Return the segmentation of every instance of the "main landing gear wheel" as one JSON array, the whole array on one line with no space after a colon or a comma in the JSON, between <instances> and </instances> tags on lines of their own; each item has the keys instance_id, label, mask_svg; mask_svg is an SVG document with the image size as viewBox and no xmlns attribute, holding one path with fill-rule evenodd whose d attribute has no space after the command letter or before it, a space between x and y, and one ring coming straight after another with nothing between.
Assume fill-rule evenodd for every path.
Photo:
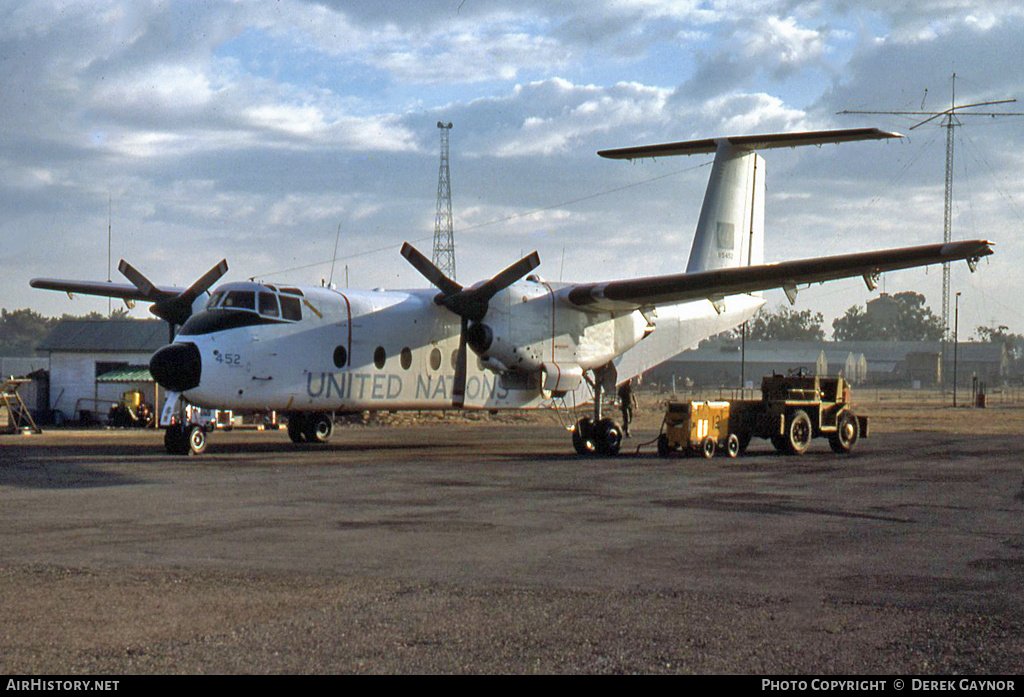
<instances>
[{"instance_id":1,"label":"main landing gear wheel","mask_svg":"<svg viewBox=\"0 0 1024 697\"><path fill-rule=\"evenodd\" d=\"M619 426L610 419L602 419L595 424L591 418L583 418L578 421L572 431L572 437L574 448L579 455L616 455L620 452L622 439L622 432Z\"/></svg>"},{"instance_id":2,"label":"main landing gear wheel","mask_svg":"<svg viewBox=\"0 0 1024 697\"><path fill-rule=\"evenodd\" d=\"M598 454L607 455L617 455L620 451L623 436L621 429L615 422L610 419L603 419L597 423L594 432L594 444Z\"/></svg>"},{"instance_id":3,"label":"main landing gear wheel","mask_svg":"<svg viewBox=\"0 0 1024 697\"><path fill-rule=\"evenodd\" d=\"M333 433L334 424L333 419L330 414L315 414L307 417L305 428L305 436L307 441L311 443L322 444L327 443L330 439Z\"/></svg>"},{"instance_id":4,"label":"main landing gear wheel","mask_svg":"<svg viewBox=\"0 0 1024 697\"><path fill-rule=\"evenodd\" d=\"M592 439L593 421L589 418L582 418L575 425L572 432L572 439L574 448L579 455L589 455L594 453L596 449Z\"/></svg>"},{"instance_id":5,"label":"main landing gear wheel","mask_svg":"<svg viewBox=\"0 0 1024 697\"><path fill-rule=\"evenodd\" d=\"M292 442L297 444L305 442L305 417L301 414L294 413L287 416L287 432L289 437Z\"/></svg>"},{"instance_id":6,"label":"main landing gear wheel","mask_svg":"<svg viewBox=\"0 0 1024 697\"><path fill-rule=\"evenodd\" d=\"M318 413L309 414L297 413L290 413L288 417L287 429L290 440L297 444L305 443L322 444L327 443L333 435L334 425L332 414Z\"/></svg>"},{"instance_id":7,"label":"main landing gear wheel","mask_svg":"<svg viewBox=\"0 0 1024 697\"><path fill-rule=\"evenodd\" d=\"M829 436L829 443L832 450L837 453L842 454L849 453L855 445L859 436L859 426L855 415L848 410L840 416L836 432Z\"/></svg>"}]
</instances>

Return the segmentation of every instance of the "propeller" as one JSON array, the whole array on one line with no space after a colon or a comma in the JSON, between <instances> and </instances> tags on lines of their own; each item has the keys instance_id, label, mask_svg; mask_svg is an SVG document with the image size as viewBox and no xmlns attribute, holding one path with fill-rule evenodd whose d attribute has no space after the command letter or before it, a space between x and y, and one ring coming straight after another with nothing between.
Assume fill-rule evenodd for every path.
<instances>
[{"instance_id":1,"label":"propeller","mask_svg":"<svg viewBox=\"0 0 1024 697\"><path fill-rule=\"evenodd\" d=\"M123 259L119 261L118 270L153 303L150 310L156 316L167 321L171 326L171 337L173 341L174 326L183 324L191 315L193 303L201 294L205 292L228 271L227 260L222 260L208 271L188 288L177 295L172 295L162 292L139 271Z\"/></svg>"},{"instance_id":2,"label":"propeller","mask_svg":"<svg viewBox=\"0 0 1024 697\"><path fill-rule=\"evenodd\" d=\"M428 259L411 245L405 242L400 253L429 281L441 291L434 299L436 303L445 307L462 318L452 395L453 406L460 408L464 405L465 389L467 377L467 344L479 353L485 352L491 343L492 332L482 321L487 313L490 300L498 293L522 278L540 264L540 258L536 251L513 264L487 281L465 288L449 278Z\"/></svg>"}]
</instances>

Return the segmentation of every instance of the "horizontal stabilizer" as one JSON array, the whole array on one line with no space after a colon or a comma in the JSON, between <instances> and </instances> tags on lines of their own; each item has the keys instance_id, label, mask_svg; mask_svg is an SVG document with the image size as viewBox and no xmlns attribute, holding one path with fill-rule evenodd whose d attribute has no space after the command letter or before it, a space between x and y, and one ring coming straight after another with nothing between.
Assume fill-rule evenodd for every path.
<instances>
[{"instance_id":1,"label":"horizontal stabilizer","mask_svg":"<svg viewBox=\"0 0 1024 697\"><path fill-rule=\"evenodd\" d=\"M688 273L571 286L566 292L567 301L585 310L604 311L627 310L781 288L794 289L799 285L860 276L873 277L885 272L967 259L972 266L979 258L993 253L991 241L974 240L815 258L752 266L735 267Z\"/></svg>"},{"instance_id":2,"label":"horizontal stabilizer","mask_svg":"<svg viewBox=\"0 0 1024 697\"><path fill-rule=\"evenodd\" d=\"M835 130L736 136L719 138L714 138L613 149L599 151L598 155L605 158L629 160L670 156L715 153L720 144L726 144L737 150L757 150L869 140L876 140L904 137L898 133L888 132L875 128L859 128Z\"/></svg>"}]
</instances>

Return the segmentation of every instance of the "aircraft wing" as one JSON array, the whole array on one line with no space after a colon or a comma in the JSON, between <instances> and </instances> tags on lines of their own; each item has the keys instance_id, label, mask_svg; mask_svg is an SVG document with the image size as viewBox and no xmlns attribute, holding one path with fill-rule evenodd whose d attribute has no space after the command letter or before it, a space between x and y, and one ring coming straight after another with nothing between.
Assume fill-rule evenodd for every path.
<instances>
[{"instance_id":1,"label":"aircraft wing","mask_svg":"<svg viewBox=\"0 0 1024 697\"><path fill-rule=\"evenodd\" d=\"M37 278L30 281L31 288L62 291L73 294L91 295L137 301L149 301L153 302L173 298L185 289L173 287L153 287L144 292L134 285L95 281L83 281L42 278Z\"/></svg>"},{"instance_id":2,"label":"aircraft wing","mask_svg":"<svg viewBox=\"0 0 1024 697\"><path fill-rule=\"evenodd\" d=\"M599 283L578 284L565 289L565 298L580 309L598 311L622 311L703 299L719 302L724 296L782 288L793 301L798 286L863 275L869 287L873 288L879 273L967 259L972 269L979 258L993 253L991 241L974 240L815 258L753 266L737 267Z\"/></svg>"},{"instance_id":3,"label":"aircraft wing","mask_svg":"<svg viewBox=\"0 0 1024 697\"><path fill-rule=\"evenodd\" d=\"M186 289L157 286L122 258L118 267L119 272L130 281L131 285L99 282L56 279L31 279L30 284L32 288L63 291L70 294L77 293L122 299L128 301L143 301L152 303L150 310L153 314L167 321L172 325L181 325L191 316L193 303L228 271L227 260L222 260Z\"/></svg>"}]
</instances>

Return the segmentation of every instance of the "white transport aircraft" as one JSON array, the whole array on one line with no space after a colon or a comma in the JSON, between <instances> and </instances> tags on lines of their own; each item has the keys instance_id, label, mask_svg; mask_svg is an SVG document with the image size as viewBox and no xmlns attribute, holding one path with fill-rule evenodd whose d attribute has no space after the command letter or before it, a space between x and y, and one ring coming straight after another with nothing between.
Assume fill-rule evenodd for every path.
<instances>
[{"instance_id":1,"label":"white transport aircraft","mask_svg":"<svg viewBox=\"0 0 1024 697\"><path fill-rule=\"evenodd\" d=\"M294 442L324 443L331 437L335 414L373 410L577 408L592 402L592 415L577 419L571 431L578 453L617 454L623 437L618 423L602 414L602 395L705 338L737 326L752 317L765 302L759 291L781 287L794 303L798 286L861 275L872 290L883 272L965 259L973 271L979 258L993 253L991 242L975 240L763 264L765 165L757 150L901 137L875 129L844 130L730 137L601 151L603 158L628 159L710 153L716 154L685 273L591 283L553 283L531 273L540 263L536 251L488 280L465 288L447 277L408 243L400 252L435 288L418 290L353 290L253 282L226 282L207 295L207 291L228 269L223 260L188 289L157 287L123 260L118 268L132 285L34 278L32 287L152 302L151 312L180 328L170 344L153 354L149 367L156 381L170 392L162 420L168 453L200 453L207 447L204 429L183 419L182 402L218 409L279 411L287 415L289 435Z\"/></svg>"}]
</instances>

